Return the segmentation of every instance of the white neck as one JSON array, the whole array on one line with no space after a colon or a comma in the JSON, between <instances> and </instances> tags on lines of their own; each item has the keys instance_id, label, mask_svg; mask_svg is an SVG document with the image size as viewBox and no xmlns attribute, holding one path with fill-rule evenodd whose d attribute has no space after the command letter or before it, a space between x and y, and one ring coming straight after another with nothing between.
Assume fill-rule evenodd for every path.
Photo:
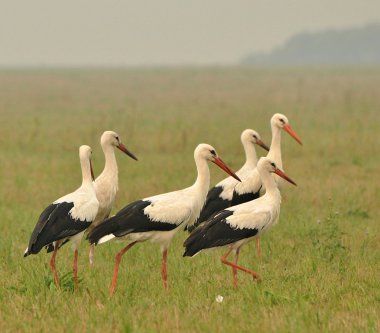
<instances>
[{"instance_id":1,"label":"white neck","mask_svg":"<svg viewBox=\"0 0 380 333\"><path fill-rule=\"evenodd\" d=\"M245 141L244 143L243 141L243 145L245 152L246 157L246 161L244 165L246 167L250 167L254 168L257 164L257 156L255 148L253 143Z\"/></svg>"},{"instance_id":2,"label":"white neck","mask_svg":"<svg viewBox=\"0 0 380 333\"><path fill-rule=\"evenodd\" d=\"M108 174L116 175L117 178L118 170L117 163L113 146L106 144L108 145L102 145L102 147L105 157L105 166L102 173L103 174L107 173Z\"/></svg>"},{"instance_id":3,"label":"white neck","mask_svg":"<svg viewBox=\"0 0 380 333\"><path fill-rule=\"evenodd\" d=\"M266 191L265 195L272 195L270 196L276 195L280 195L280 192L277 185L275 180L270 173L266 171L261 171L259 168L258 170L263 184L264 184Z\"/></svg>"},{"instance_id":4,"label":"white neck","mask_svg":"<svg viewBox=\"0 0 380 333\"><path fill-rule=\"evenodd\" d=\"M197 192L199 192L201 198L205 201L209 187L210 183L210 173L208 164L206 160L197 156L196 155L195 160L195 161L197 169L197 178L193 186L196 188Z\"/></svg>"},{"instance_id":5,"label":"white neck","mask_svg":"<svg viewBox=\"0 0 380 333\"><path fill-rule=\"evenodd\" d=\"M82 187L85 186L91 185L92 187L92 178L91 171L90 162L88 158L84 158L80 161L82 173Z\"/></svg>"},{"instance_id":6,"label":"white neck","mask_svg":"<svg viewBox=\"0 0 380 333\"><path fill-rule=\"evenodd\" d=\"M267 157L274 161L279 168L282 169L281 145L281 129L277 126L273 124L271 124L272 134L272 139L270 149L267 155Z\"/></svg>"}]
</instances>

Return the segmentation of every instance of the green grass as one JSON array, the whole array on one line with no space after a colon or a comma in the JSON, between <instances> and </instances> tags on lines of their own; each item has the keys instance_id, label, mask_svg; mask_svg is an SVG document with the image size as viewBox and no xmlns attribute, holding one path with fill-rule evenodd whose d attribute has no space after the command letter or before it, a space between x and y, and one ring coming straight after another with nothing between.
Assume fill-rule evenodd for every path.
<instances>
[{"instance_id":1,"label":"green grass","mask_svg":"<svg viewBox=\"0 0 380 333\"><path fill-rule=\"evenodd\" d=\"M0 264L0 332L112 331L127 332L380 332L380 294L379 279L380 265L379 186L380 142L380 69L298 70L210 69L94 70L4 70L0 72L0 209L1 217ZM234 290L231 270L220 263L221 249L190 258L182 259L185 232L177 235L170 248L168 261L169 289L166 293L161 282L159 246L148 243L137 245L123 257L116 294L110 300L108 295L115 255L125 244L111 242L96 248L95 268L90 269L87 258L88 246L82 241L79 262L80 291L73 293L72 270L73 253L69 245L58 252L57 264L62 280L62 290L55 290L49 266L50 255L44 253L26 258L22 256L40 212L53 200L75 189L81 183L77 148L82 144L92 145L96 175L102 170L104 161L98 141L102 131L110 129L117 131L128 148L140 158L138 163L118 153L120 187L114 212L132 200L189 186L196 179L192 152L198 143L205 142L214 145L223 159L236 170L243 164L244 156L239 137L243 128L257 129L266 142L270 143L269 119L274 112L285 113L305 144L302 148L284 132L283 137L283 161L286 172L299 186L284 185L280 222L262 238L262 257L257 259L253 242L242 249L240 263L259 272L263 282L255 283L248 274L238 273L239 288ZM226 176L216 168L210 165L213 184ZM222 304L215 301L216 295L224 295Z\"/></svg>"}]
</instances>

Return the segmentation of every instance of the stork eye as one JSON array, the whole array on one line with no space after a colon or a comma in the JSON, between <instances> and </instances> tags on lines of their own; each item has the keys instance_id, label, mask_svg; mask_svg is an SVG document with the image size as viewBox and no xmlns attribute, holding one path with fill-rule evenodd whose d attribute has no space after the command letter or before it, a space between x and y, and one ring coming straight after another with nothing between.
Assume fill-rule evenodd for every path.
<instances>
[{"instance_id":1,"label":"stork eye","mask_svg":"<svg viewBox=\"0 0 380 333\"><path fill-rule=\"evenodd\" d=\"M272 162L271 165L274 167L276 167L275 163Z\"/></svg>"},{"instance_id":2,"label":"stork eye","mask_svg":"<svg viewBox=\"0 0 380 333\"><path fill-rule=\"evenodd\" d=\"M210 150L210 153L215 156L216 154L215 150Z\"/></svg>"},{"instance_id":3,"label":"stork eye","mask_svg":"<svg viewBox=\"0 0 380 333\"><path fill-rule=\"evenodd\" d=\"M255 135L253 135L253 138L257 140L257 136Z\"/></svg>"},{"instance_id":4,"label":"stork eye","mask_svg":"<svg viewBox=\"0 0 380 333\"><path fill-rule=\"evenodd\" d=\"M116 140L119 141L119 137L117 136L116 135Z\"/></svg>"},{"instance_id":5,"label":"stork eye","mask_svg":"<svg viewBox=\"0 0 380 333\"><path fill-rule=\"evenodd\" d=\"M280 119L279 118L280 122L285 123L285 120L281 118Z\"/></svg>"}]
</instances>

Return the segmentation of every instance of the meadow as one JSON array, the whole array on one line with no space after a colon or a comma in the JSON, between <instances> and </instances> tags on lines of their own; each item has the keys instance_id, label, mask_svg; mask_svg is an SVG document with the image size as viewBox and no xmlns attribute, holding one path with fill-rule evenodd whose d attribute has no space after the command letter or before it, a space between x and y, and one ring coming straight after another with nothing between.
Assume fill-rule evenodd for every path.
<instances>
[{"instance_id":1,"label":"meadow","mask_svg":"<svg viewBox=\"0 0 380 333\"><path fill-rule=\"evenodd\" d=\"M83 69L0 70L0 227L0 332L286 332L380 332L380 225L378 219L380 211L380 69L262 69L244 68L158 69ZM244 154L240 141L240 132L246 128L256 129L268 145L271 139L269 119L276 112L284 113L303 141L302 147L284 132L282 136L283 165L288 174L299 186L284 185L280 222L261 239L261 257L257 259L254 242L241 249L240 263L260 273L262 281L256 284L248 274L238 273L238 289L233 288L232 270L219 262L224 249L201 254L194 258L182 258L185 232L178 234L169 248L168 265L169 291L164 291L161 279L159 246L149 243L137 245L123 257L115 296L110 299L108 295L115 255L125 244L112 242L96 247L95 267L89 267L87 241L82 242L79 254L79 292L73 292L72 271L73 252L67 244L58 252L57 267L62 279L62 290L56 290L49 267L50 254L42 251L37 256L22 257L40 212L52 201L78 187L81 179L78 157L78 145L87 144L93 148L94 173L99 175L105 163L98 139L104 130L115 130L129 149L140 158L137 163L116 151L119 169L119 191L113 213L133 200L190 186L197 176L192 153L198 143L205 142L212 144L224 160L236 170L244 163ZM211 164L211 186L226 176ZM215 301L218 295L225 297L221 303ZM257 147L258 156L265 152Z\"/></svg>"}]
</instances>

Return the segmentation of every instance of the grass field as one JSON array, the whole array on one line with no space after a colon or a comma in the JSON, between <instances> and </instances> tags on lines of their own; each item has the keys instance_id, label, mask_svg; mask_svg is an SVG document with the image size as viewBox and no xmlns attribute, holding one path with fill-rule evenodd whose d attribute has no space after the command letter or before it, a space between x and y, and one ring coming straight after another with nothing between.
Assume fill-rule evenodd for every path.
<instances>
[{"instance_id":1,"label":"grass field","mask_svg":"<svg viewBox=\"0 0 380 333\"><path fill-rule=\"evenodd\" d=\"M0 201L1 223L0 258L0 332L13 332L209 332L380 332L380 225L378 220L380 196L379 168L380 156L380 69L293 70L209 69L92 70L0 70ZM132 200L189 186L195 180L194 149L200 141L212 144L224 160L236 170L245 160L239 137L244 128L255 128L269 145L271 137L269 119L276 112L284 113L303 141L303 148L283 132L282 140L284 169L299 186L284 185L280 222L262 238L262 256L257 259L253 242L243 248L240 263L261 273L262 283L256 283L246 274L238 274L239 289L233 289L231 270L218 261L223 249L189 259L182 259L185 232L177 235L168 252L169 291L165 292L161 282L159 246L148 243L138 245L123 257L116 293L111 300L108 296L115 254L124 244L112 242L97 247L95 267L90 269L87 258L89 245L82 241L79 264L80 290L74 294L71 272L73 255L70 245L63 247L56 258L63 285L62 290L55 290L49 266L50 255L42 251L39 255L23 258L23 252L40 213L49 203L79 186L81 178L78 157L79 144L92 145L94 171L98 175L105 162L98 142L102 131L110 129L117 131L128 148L140 158L138 163L118 153L120 188L114 212ZM212 185L226 176L211 164ZM225 296L222 303L215 302L216 295Z\"/></svg>"}]
</instances>

